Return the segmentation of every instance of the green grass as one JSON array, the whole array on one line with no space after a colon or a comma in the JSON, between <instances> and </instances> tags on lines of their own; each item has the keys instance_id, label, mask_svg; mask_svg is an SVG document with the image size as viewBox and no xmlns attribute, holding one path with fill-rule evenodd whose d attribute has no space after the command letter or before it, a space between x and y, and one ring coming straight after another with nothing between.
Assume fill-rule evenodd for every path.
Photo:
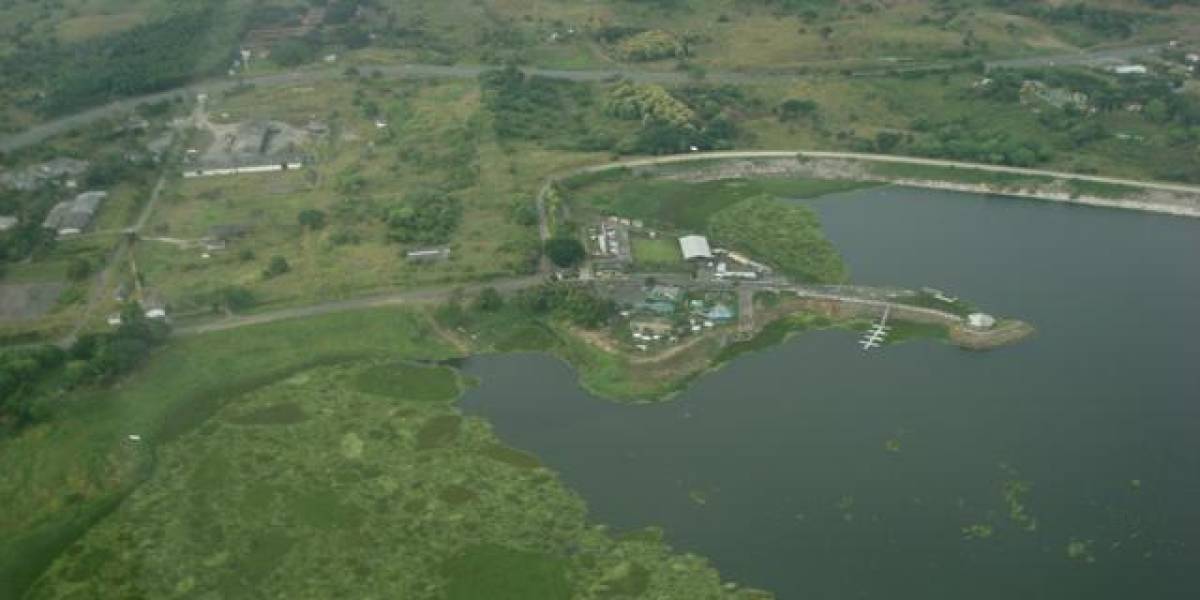
<instances>
[{"instance_id":1,"label":"green grass","mask_svg":"<svg viewBox=\"0 0 1200 600\"><path fill-rule=\"evenodd\" d=\"M482 598L497 600L547 600L566 599L572 597L572 590L566 579L566 560L540 553L522 551L495 545L480 545L469 548L443 565L442 572L451 581L445 592L445 600L476 600Z\"/></svg>"},{"instance_id":2,"label":"green grass","mask_svg":"<svg viewBox=\"0 0 1200 600\"><path fill-rule=\"evenodd\" d=\"M457 373L450 368L435 366L423 366L406 363L389 363L375 366L364 371L355 379L356 389L363 392L394 398L428 402L448 401L456 398L462 389Z\"/></svg>"},{"instance_id":3,"label":"green grass","mask_svg":"<svg viewBox=\"0 0 1200 600\"><path fill-rule=\"evenodd\" d=\"M685 267L678 244L674 238L662 237L655 239L636 237L631 240L634 261L637 266L644 270L678 270Z\"/></svg>"}]
</instances>

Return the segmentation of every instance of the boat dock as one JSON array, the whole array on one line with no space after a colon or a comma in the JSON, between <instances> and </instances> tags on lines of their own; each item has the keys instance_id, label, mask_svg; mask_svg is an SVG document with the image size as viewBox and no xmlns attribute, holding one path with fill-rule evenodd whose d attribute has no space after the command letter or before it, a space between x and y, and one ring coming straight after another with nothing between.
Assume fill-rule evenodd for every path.
<instances>
[{"instance_id":1,"label":"boat dock","mask_svg":"<svg viewBox=\"0 0 1200 600\"><path fill-rule=\"evenodd\" d=\"M885 306L884 312L880 319L864 336L859 342L864 352L880 346L886 339L886 335L890 329L887 325L887 320L890 314L890 305Z\"/></svg>"}]
</instances>

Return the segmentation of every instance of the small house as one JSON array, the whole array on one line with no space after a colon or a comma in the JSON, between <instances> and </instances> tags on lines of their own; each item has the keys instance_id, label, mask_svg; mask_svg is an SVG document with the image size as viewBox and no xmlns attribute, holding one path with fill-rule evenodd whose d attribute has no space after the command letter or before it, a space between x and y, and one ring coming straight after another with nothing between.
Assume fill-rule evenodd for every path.
<instances>
[{"instance_id":1,"label":"small house","mask_svg":"<svg viewBox=\"0 0 1200 600\"><path fill-rule=\"evenodd\" d=\"M734 311L728 306L724 304L717 304L704 313L705 318L714 322L723 322L731 320L734 318Z\"/></svg>"},{"instance_id":2,"label":"small house","mask_svg":"<svg viewBox=\"0 0 1200 600\"><path fill-rule=\"evenodd\" d=\"M1144 75L1148 73L1148 69L1145 65L1130 64L1128 65L1119 65L1112 67L1112 73L1119 75Z\"/></svg>"},{"instance_id":3,"label":"small house","mask_svg":"<svg viewBox=\"0 0 1200 600\"><path fill-rule=\"evenodd\" d=\"M639 336L638 340L647 337L668 335L674 331L674 325L670 320L659 318L641 318L630 321L630 328L633 333Z\"/></svg>"},{"instance_id":4,"label":"small house","mask_svg":"<svg viewBox=\"0 0 1200 600\"><path fill-rule=\"evenodd\" d=\"M683 289L677 286L665 285L654 285L647 294L648 299L654 301L670 302L673 303L678 301L682 297Z\"/></svg>"},{"instance_id":5,"label":"small house","mask_svg":"<svg viewBox=\"0 0 1200 600\"><path fill-rule=\"evenodd\" d=\"M406 259L411 263L422 263L439 262L448 259L450 255L450 249L444 248L432 248L412 250L406 253Z\"/></svg>"}]
</instances>

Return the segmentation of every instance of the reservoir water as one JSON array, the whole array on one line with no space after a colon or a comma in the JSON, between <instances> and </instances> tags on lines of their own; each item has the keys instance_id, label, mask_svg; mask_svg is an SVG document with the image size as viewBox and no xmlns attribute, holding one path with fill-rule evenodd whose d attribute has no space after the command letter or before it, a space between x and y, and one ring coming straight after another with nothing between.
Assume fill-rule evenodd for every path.
<instances>
[{"instance_id":1,"label":"reservoir water","mask_svg":"<svg viewBox=\"0 0 1200 600\"><path fill-rule=\"evenodd\" d=\"M468 360L465 370L483 381L463 399L464 410L487 417L507 443L536 453L588 502L594 520L623 530L658 525L676 548L710 557L726 579L774 591L781 598L996 598L1195 598L1200 591L1200 272L1200 221L1096 208L900 188L882 188L811 200L858 283L941 288L996 314L1022 318L1038 327L1037 336L1015 347L976 354L931 341L914 341L864 355L848 333L805 334L775 349L744 357L700 380L672 403L625 407L583 393L568 366L539 355L486 356Z\"/></svg>"}]
</instances>

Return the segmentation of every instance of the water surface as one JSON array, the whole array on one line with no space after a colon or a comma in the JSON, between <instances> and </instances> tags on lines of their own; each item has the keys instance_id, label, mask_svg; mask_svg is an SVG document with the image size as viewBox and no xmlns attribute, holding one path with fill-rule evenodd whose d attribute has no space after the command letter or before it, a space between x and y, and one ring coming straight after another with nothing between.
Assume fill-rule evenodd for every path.
<instances>
[{"instance_id":1,"label":"water surface","mask_svg":"<svg viewBox=\"0 0 1200 600\"><path fill-rule=\"evenodd\" d=\"M863 355L848 333L811 333L767 352L748 356L703 379L673 403L625 407L586 395L568 366L539 354L472 358L464 368L484 382L462 400L466 410L489 418L505 441L536 453L588 501L595 520L625 529L659 524L675 546L711 557L726 578L775 591L782 598L1191 598L1200 587L1200 371L1195 333L1200 330L1200 221L1096 208L900 188L882 188L811 200L846 259L855 282L915 287L928 284L970 299L991 312L1019 317L1038 326L1038 336L1018 346L980 354L922 340ZM964 539L963 526L991 525L988 539ZM1028 518L1011 514L1018 503Z\"/></svg>"}]
</instances>

